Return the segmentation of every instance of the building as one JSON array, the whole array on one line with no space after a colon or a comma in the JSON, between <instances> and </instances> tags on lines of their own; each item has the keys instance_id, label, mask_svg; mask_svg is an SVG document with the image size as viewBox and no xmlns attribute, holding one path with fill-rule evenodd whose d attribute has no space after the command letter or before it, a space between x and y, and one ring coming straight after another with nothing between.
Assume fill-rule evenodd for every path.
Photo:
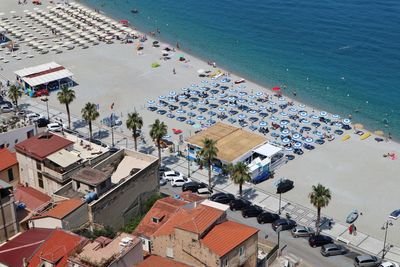
<instances>
[{"instance_id":1,"label":"building","mask_svg":"<svg viewBox=\"0 0 400 267\"><path fill-rule=\"evenodd\" d=\"M38 213L33 216L29 219L29 227L32 228L38 227L39 228L61 228L67 230L71 230L75 229L79 227L88 221L87 204L81 199L70 199L51 204L49 208Z\"/></svg>"},{"instance_id":2,"label":"building","mask_svg":"<svg viewBox=\"0 0 400 267\"><path fill-rule=\"evenodd\" d=\"M14 187L19 183L19 175L18 162L16 158L16 154L11 152L6 148L2 148L4 149L0 149L0 179L10 184Z\"/></svg>"},{"instance_id":3,"label":"building","mask_svg":"<svg viewBox=\"0 0 400 267\"><path fill-rule=\"evenodd\" d=\"M131 267L143 260L143 254L140 239L132 235L126 233L122 233L112 240L105 237L99 237L93 241L88 243L77 252L69 257L68 262L68 266L75 267Z\"/></svg>"},{"instance_id":4,"label":"building","mask_svg":"<svg viewBox=\"0 0 400 267\"><path fill-rule=\"evenodd\" d=\"M100 224L104 226L109 226L115 229L119 229L130 221L135 216L141 212L142 204L151 196L158 192L159 188L158 165L158 158L149 155L125 149L120 150L104 160L93 166L92 169L86 168L82 169L71 176L72 181L61 188L53 194L53 198L57 200L75 198L84 198L88 204L88 215L90 224Z\"/></svg>"},{"instance_id":5,"label":"building","mask_svg":"<svg viewBox=\"0 0 400 267\"><path fill-rule=\"evenodd\" d=\"M173 260L165 258L155 255L148 255L143 261L136 265L133 266L136 267L153 267L157 266L168 267L190 267L190 266Z\"/></svg>"},{"instance_id":6,"label":"building","mask_svg":"<svg viewBox=\"0 0 400 267\"><path fill-rule=\"evenodd\" d=\"M227 220L226 215L227 206L207 200L197 202L189 203L179 207L164 211L157 206L155 211L150 210L149 215L144 218L139 225L137 233L142 238L146 235L150 235L150 253L182 263L192 266L256 266L257 260L257 251L258 229Z\"/></svg>"},{"instance_id":7,"label":"building","mask_svg":"<svg viewBox=\"0 0 400 267\"><path fill-rule=\"evenodd\" d=\"M16 80L19 85L24 89L25 93L31 96L35 96L35 92L42 89L47 89L48 91L60 89L59 88L64 85L71 87L75 84L72 79L73 73L64 67L54 62L48 63L32 67L25 68L14 72L16 76Z\"/></svg>"},{"instance_id":8,"label":"building","mask_svg":"<svg viewBox=\"0 0 400 267\"><path fill-rule=\"evenodd\" d=\"M12 193L12 186L0 179L0 242L6 241L17 233L18 233L18 226L16 213L16 209L14 203L14 197Z\"/></svg>"},{"instance_id":9,"label":"building","mask_svg":"<svg viewBox=\"0 0 400 267\"><path fill-rule=\"evenodd\" d=\"M50 235L54 230L52 229L44 229L34 228L36 229L31 229L18 235L11 240L0 245L0 263L5 266L10 267L25 267L27 263L26 259L30 258L35 252Z\"/></svg>"},{"instance_id":10,"label":"building","mask_svg":"<svg viewBox=\"0 0 400 267\"><path fill-rule=\"evenodd\" d=\"M54 133L46 132L32 137L15 145L19 166L21 181L24 185L33 187L50 195L52 194L70 181L71 176L85 166L89 166L98 163L109 155L109 149L84 141L73 135L65 133L62 136Z\"/></svg>"},{"instance_id":11,"label":"building","mask_svg":"<svg viewBox=\"0 0 400 267\"><path fill-rule=\"evenodd\" d=\"M252 174L252 182L257 183L267 179L270 172L274 170L284 162L284 154L282 149L271 144L268 144L266 138L262 136L231 125L219 122L211 127L206 129L187 139L188 149L188 158L191 160L197 160L197 155L203 145L203 140L206 138L216 141L216 147L218 148L217 159L213 166L213 170L219 173L222 173L222 166L228 164L235 164L239 162L243 162L247 164Z\"/></svg>"},{"instance_id":12,"label":"building","mask_svg":"<svg viewBox=\"0 0 400 267\"><path fill-rule=\"evenodd\" d=\"M0 149L4 148L8 148L10 152L15 152L15 147L14 149L15 144L16 144L25 140L33 136L37 133L37 130L33 124L29 125L20 121L19 123L15 123L15 127L13 128L9 126L7 126L7 123L3 125L1 124L0 123L0 127L3 127L3 131L0 135Z\"/></svg>"}]
</instances>

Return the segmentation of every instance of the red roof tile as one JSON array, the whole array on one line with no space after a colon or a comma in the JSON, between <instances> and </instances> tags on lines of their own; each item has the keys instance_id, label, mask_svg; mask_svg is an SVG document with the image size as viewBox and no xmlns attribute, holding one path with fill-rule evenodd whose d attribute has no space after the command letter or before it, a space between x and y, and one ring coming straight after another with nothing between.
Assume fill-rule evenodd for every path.
<instances>
[{"instance_id":1,"label":"red roof tile","mask_svg":"<svg viewBox=\"0 0 400 267\"><path fill-rule=\"evenodd\" d=\"M4 149L0 149L0 171L6 170L16 164L18 164L18 162L16 158L16 153L14 153L10 152L7 148L2 148Z\"/></svg>"},{"instance_id":2,"label":"red roof tile","mask_svg":"<svg viewBox=\"0 0 400 267\"><path fill-rule=\"evenodd\" d=\"M185 191L180 194L180 197L184 200L190 202L195 202L200 201L205 199L205 197L202 197L189 191Z\"/></svg>"},{"instance_id":3,"label":"red roof tile","mask_svg":"<svg viewBox=\"0 0 400 267\"><path fill-rule=\"evenodd\" d=\"M15 145L15 148L18 153L24 154L34 158L38 160L43 160L48 156L74 143L69 140L55 134L49 133L43 133L38 135L37 135L23 141Z\"/></svg>"},{"instance_id":4,"label":"red roof tile","mask_svg":"<svg viewBox=\"0 0 400 267\"><path fill-rule=\"evenodd\" d=\"M174 229L177 228L181 229L201 235L205 231L217 221L225 212L208 206L201 205L200 203L197 207L190 209L181 208L163 225L154 233L155 236L166 235L173 233Z\"/></svg>"},{"instance_id":5,"label":"red roof tile","mask_svg":"<svg viewBox=\"0 0 400 267\"><path fill-rule=\"evenodd\" d=\"M26 205L26 209L30 211L34 211L40 207L42 207L47 203L51 201L51 197L31 187L27 187L20 185L18 185L16 189L15 191L14 189L14 196L16 201L24 203Z\"/></svg>"},{"instance_id":6,"label":"red roof tile","mask_svg":"<svg viewBox=\"0 0 400 267\"><path fill-rule=\"evenodd\" d=\"M63 201L57 203L54 207L39 215L32 218L32 220L34 219L46 217L50 217L58 219L62 219L78 208L84 204L84 203L85 202L80 199L71 199Z\"/></svg>"},{"instance_id":7,"label":"red roof tile","mask_svg":"<svg viewBox=\"0 0 400 267\"><path fill-rule=\"evenodd\" d=\"M171 259L164 258L156 255L151 255L146 258L140 263L134 266L137 267L188 267L190 266L173 260Z\"/></svg>"},{"instance_id":8,"label":"red roof tile","mask_svg":"<svg viewBox=\"0 0 400 267\"><path fill-rule=\"evenodd\" d=\"M231 221L226 221L213 227L201 241L202 243L215 253L221 257L225 255L237 247L252 236L258 233L258 229L242 224Z\"/></svg>"},{"instance_id":9,"label":"red roof tile","mask_svg":"<svg viewBox=\"0 0 400 267\"><path fill-rule=\"evenodd\" d=\"M172 214L176 212L179 208L188 203L181 200L174 199L170 197L166 197L155 202L153 206L139 224L136 228L134 233L137 235L142 235L148 237L152 236L154 232L158 230L169 218ZM156 223L152 221L153 216L157 218L162 219L160 222Z\"/></svg>"},{"instance_id":10,"label":"red roof tile","mask_svg":"<svg viewBox=\"0 0 400 267\"><path fill-rule=\"evenodd\" d=\"M63 230L57 229L48 237L30 259L27 267L35 267L40 266L40 263L44 260L48 262L53 263L53 267L62 267L67 266L67 262L68 256L72 251L82 243L86 241L85 238L72 233L67 232Z\"/></svg>"},{"instance_id":11,"label":"red roof tile","mask_svg":"<svg viewBox=\"0 0 400 267\"><path fill-rule=\"evenodd\" d=\"M36 250L47 238L55 229L48 229L34 228L22 233L0 246L0 262L10 267L23 267L23 259L26 258L27 259L31 257Z\"/></svg>"}]
</instances>

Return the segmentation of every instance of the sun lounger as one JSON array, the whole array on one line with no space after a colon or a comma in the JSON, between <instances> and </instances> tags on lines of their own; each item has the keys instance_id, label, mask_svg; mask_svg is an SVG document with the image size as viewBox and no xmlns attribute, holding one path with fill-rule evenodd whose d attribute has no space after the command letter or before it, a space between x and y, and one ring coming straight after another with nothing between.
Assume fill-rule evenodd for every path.
<instances>
[{"instance_id":1,"label":"sun lounger","mask_svg":"<svg viewBox=\"0 0 400 267\"><path fill-rule=\"evenodd\" d=\"M361 140L364 140L371 136L371 133L369 132L367 132L362 135L360 137Z\"/></svg>"},{"instance_id":2,"label":"sun lounger","mask_svg":"<svg viewBox=\"0 0 400 267\"><path fill-rule=\"evenodd\" d=\"M350 139L350 135L347 134L342 137L342 141L346 141L346 140Z\"/></svg>"}]
</instances>

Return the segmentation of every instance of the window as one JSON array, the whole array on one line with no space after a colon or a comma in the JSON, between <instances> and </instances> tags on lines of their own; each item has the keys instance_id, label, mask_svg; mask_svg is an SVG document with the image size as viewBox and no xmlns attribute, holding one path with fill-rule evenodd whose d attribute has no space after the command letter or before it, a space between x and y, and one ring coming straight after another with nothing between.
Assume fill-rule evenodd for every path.
<instances>
[{"instance_id":1,"label":"window","mask_svg":"<svg viewBox=\"0 0 400 267\"><path fill-rule=\"evenodd\" d=\"M243 246L239 248L239 256L243 256L244 254L244 247Z\"/></svg>"},{"instance_id":2,"label":"window","mask_svg":"<svg viewBox=\"0 0 400 267\"><path fill-rule=\"evenodd\" d=\"M8 174L8 177L10 182L14 180L13 169L11 168L7 170Z\"/></svg>"},{"instance_id":3,"label":"window","mask_svg":"<svg viewBox=\"0 0 400 267\"><path fill-rule=\"evenodd\" d=\"M173 249L172 248L168 248L167 246L166 251L166 256L170 258L173 258Z\"/></svg>"},{"instance_id":4,"label":"window","mask_svg":"<svg viewBox=\"0 0 400 267\"><path fill-rule=\"evenodd\" d=\"M41 163L40 162L36 162L36 164L37 170L41 170Z\"/></svg>"},{"instance_id":5,"label":"window","mask_svg":"<svg viewBox=\"0 0 400 267\"><path fill-rule=\"evenodd\" d=\"M228 260L227 259L223 259L222 263L222 267L227 267L228 265Z\"/></svg>"},{"instance_id":6,"label":"window","mask_svg":"<svg viewBox=\"0 0 400 267\"><path fill-rule=\"evenodd\" d=\"M38 172L38 184L40 188L44 188L43 178L41 173Z\"/></svg>"}]
</instances>

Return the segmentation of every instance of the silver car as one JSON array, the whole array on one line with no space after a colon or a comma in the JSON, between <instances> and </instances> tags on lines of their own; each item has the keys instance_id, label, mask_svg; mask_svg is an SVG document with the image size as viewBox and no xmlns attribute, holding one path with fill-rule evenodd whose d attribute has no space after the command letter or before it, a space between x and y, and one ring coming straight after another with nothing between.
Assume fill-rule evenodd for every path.
<instances>
[{"instance_id":1,"label":"silver car","mask_svg":"<svg viewBox=\"0 0 400 267\"><path fill-rule=\"evenodd\" d=\"M375 267L379 265L381 261L380 259L375 256L367 255L360 255L362 256L357 256L354 260L354 266L357 267Z\"/></svg>"},{"instance_id":2,"label":"silver car","mask_svg":"<svg viewBox=\"0 0 400 267\"><path fill-rule=\"evenodd\" d=\"M326 257L331 256L338 255L342 255L346 253L347 253L347 249L344 246L336 244L331 243L333 244L327 244L322 246L321 249L321 254Z\"/></svg>"},{"instance_id":3,"label":"silver car","mask_svg":"<svg viewBox=\"0 0 400 267\"><path fill-rule=\"evenodd\" d=\"M315 231L312 228L303 226L297 226L291 230L291 233L294 238L301 237L309 237L315 235Z\"/></svg>"}]
</instances>

